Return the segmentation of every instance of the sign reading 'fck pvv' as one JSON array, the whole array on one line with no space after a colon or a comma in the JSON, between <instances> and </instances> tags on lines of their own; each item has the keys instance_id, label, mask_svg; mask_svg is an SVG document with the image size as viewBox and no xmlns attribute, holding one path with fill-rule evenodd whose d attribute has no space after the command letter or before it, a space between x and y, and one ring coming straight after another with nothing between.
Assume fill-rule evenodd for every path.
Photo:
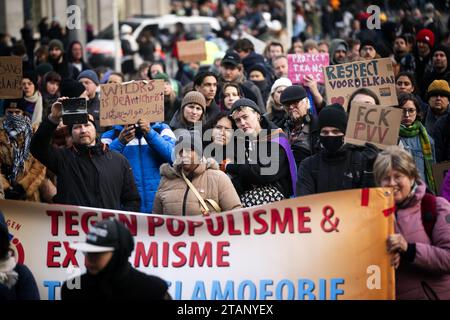
<instances>
[{"instance_id":1,"label":"sign reading 'fck pvv'","mask_svg":"<svg viewBox=\"0 0 450 320\"><path fill-rule=\"evenodd\" d=\"M363 103L354 103L351 108L349 118L346 134L345 141L352 144L363 145L367 142L371 143L380 148L385 148L388 146L397 144L402 115L402 110L398 108L388 107L381 106Z\"/></svg>"}]
</instances>

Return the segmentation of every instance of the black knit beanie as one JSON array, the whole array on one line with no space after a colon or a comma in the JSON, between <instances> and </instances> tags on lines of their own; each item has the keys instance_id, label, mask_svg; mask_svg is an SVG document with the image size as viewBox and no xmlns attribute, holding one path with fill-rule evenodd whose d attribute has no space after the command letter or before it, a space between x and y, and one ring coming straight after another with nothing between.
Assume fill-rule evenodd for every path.
<instances>
[{"instance_id":1,"label":"black knit beanie","mask_svg":"<svg viewBox=\"0 0 450 320\"><path fill-rule=\"evenodd\" d=\"M234 114L232 113L242 107L249 107L256 111L258 114L262 114L260 109L256 103L254 101L247 98L241 98L237 100L233 103L233 104L230 111L230 114Z\"/></svg>"},{"instance_id":2,"label":"black knit beanie","mask_svg":"<svg viewBox=\"0 0 450 320\"><path fill-rule=\"evenodd\" d=\"M61 97L78 98L85 90L85 89L84 85L72 79L64 79L61 83L60 91L61 93Z\"/></svg>"},{"instance_id":3,"label":"black knit beanie","mask_svg":"<svg viewBox=\"0 0 450 320\"><path fill-rule=\"evenodd\" d=\"M320 131L324 127L334 127L338 129L345 134L347 126L347 115L344 109L340 104L335 103L325 107L319 114L319 125Z\"/></svg>"}]
</instances>

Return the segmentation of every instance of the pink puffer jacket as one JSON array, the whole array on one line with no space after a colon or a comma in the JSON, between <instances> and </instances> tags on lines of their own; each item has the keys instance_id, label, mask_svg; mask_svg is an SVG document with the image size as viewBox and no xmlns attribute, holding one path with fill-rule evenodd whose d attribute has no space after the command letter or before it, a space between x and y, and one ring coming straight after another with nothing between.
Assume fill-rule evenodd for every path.
<instances>
[{"instance_id":1,"label":"pink puffer jacket","mask_svg":"<svg viewBox=\"0 0 450 320\"><path fill-rule=\"evenodd\" d=\"M445 199L441 197L436 198L437 211L438 215L433 229L431 242L424 229L421 217L421 200L424 196L426 187L423 183L419 183L413 199L407 208L398 210L395 226L396 232L402 234L408 243L416 243L416 253L413 263L409 262L403 259L396 274L396 287L397 299L450 299L450 203Z\"/></svg>"}]
</instances>

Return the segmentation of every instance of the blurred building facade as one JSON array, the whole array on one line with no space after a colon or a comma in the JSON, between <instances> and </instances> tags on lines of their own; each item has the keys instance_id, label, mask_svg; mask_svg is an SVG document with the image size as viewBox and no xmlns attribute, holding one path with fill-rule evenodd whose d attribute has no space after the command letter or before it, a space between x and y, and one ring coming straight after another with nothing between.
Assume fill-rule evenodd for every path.
<instances>
[{"instance_id":1,"label":"blurred building facade","mask_svg":"<svg viewBox=\"0 0 450 320\"><path fill-rule=\"evenodd\" d=\"M81 8L81 13L85 22L91 24L95 34L112 23L113 17L113 1L109 0L80 0L76 1L62 0L0 0L0 33L7 33L20 40L20 30L24 25L26 21L31 21L35 34L38 31L37 26L43 17L48 17L49 22L55 18L64 26L67 20L66 8L76 2ZM123 19L130 16L138 14L143 15L159 15L168 14L170 10L170 1L164 0L118 0L119 19Z\"/></svg>"}]
</instances>

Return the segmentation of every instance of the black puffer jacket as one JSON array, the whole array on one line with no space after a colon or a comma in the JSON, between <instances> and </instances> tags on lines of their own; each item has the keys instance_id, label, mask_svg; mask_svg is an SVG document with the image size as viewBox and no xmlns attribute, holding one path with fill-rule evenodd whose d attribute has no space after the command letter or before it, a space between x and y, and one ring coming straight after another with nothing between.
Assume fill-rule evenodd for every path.
<instances>
[{"instance_id":1,"label":"black puffer jacket","mask_svg":"<svg viewBox=\"0 0 450 320\"><path fill-rule=\"evenodd\" d=\"M62 287L61 294L61 300L157 300L170 299L170 295L167 292L168 286L166 282L155 276L148 275L137 270L132 267L128 260L134 248L134 241L132 236L128 229L121 223L115 220L119 236L119 248L115 250L113 256L105 268L95 275L86 273L81 276L80 289L69 289L65 281Z\"/></svg>"},{"instance_id":2,"label":"black puffer jacket","mask_svg":"<svg viewBox=\"0 0 450 320\"><path fill-rule=\"evenodd\" d=\"M299 166L297 180L297 196L301 196L326 192L330 192L351 189L371 187L375 186L373 174L373 164L379 151L374 145L368 144L361 146L346 144L336 153L330 153L324 149L318 153L305 159Z\"/></svg>"},{"instance_id":3,"label":"black puffer jacket","mask_svg":"<svg viewBox=\"0 0 450 320\"><path fill-rule=\"evenodd\" d=\"M79 146L70 148L55 148L50 145L50 140L53 132L57 126L45 118L32 139L30 148L32 155L50 170L57 175L57 194L54 198L55 203L94 207L99 208L133 211L140 211L140 196L137 190L132 170L128 160L119 153L109 151L105 145L99 143L94 147Z\"/></svg>"}]
</instances>

